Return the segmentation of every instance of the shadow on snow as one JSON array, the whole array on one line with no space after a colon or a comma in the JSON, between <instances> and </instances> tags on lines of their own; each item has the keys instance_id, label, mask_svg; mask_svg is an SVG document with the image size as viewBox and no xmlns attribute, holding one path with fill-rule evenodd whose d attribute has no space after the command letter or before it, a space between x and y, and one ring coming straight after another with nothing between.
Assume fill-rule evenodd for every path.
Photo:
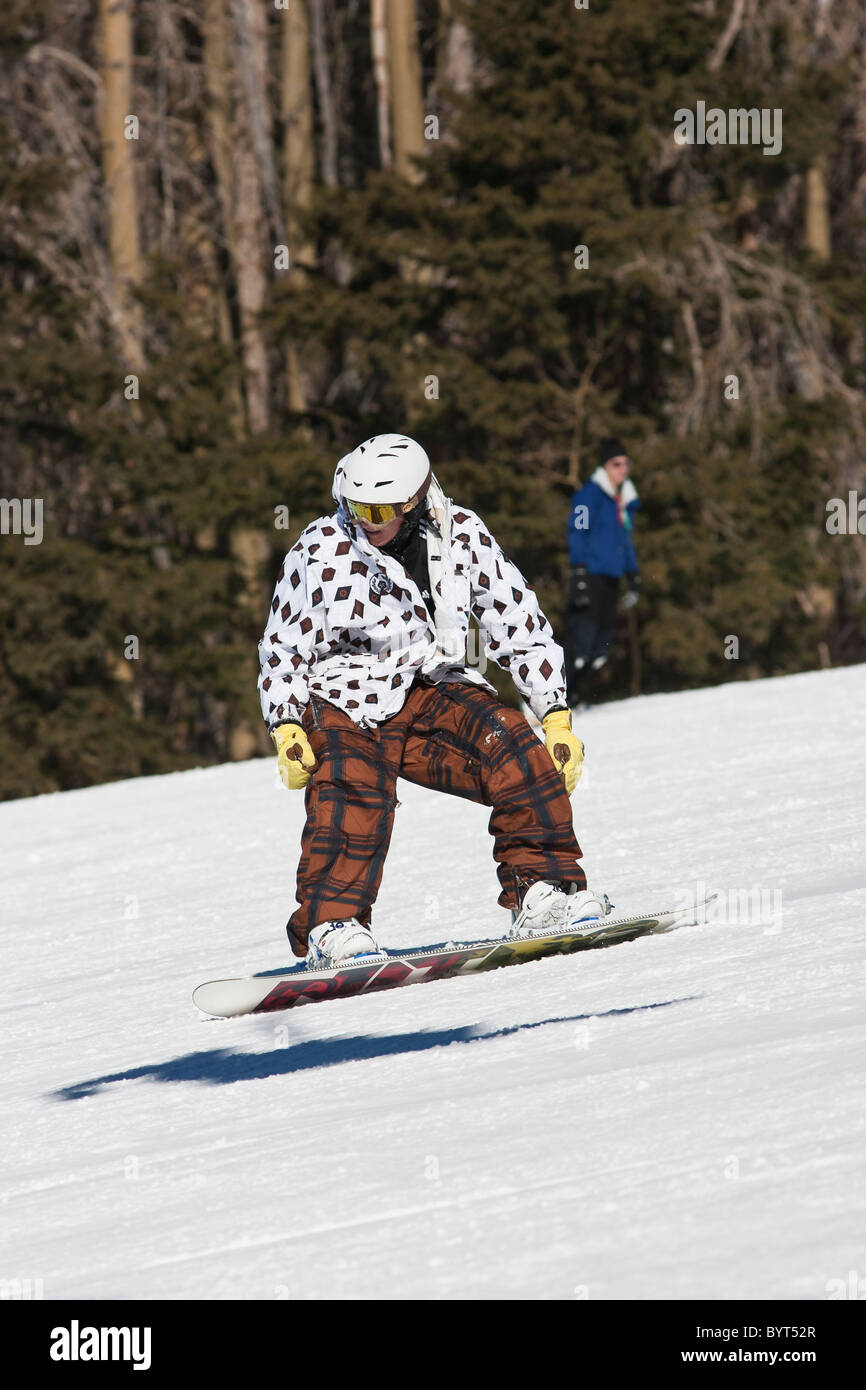
<instances>
[{"instance_id":1,"label":"shadow on snow","mask_svg":"<svg viewBox=\"0 0 866 1390\"><path fill-rule=\"evenodd\" d=\"M224 1048L197 1052L169 1060L85 1080L51 1093L53 1098L66 1101L87 1098L113 1083L144 1079L167 1083L197 1082L209 1085L222 1085L286 1075L348 1062L421 1052L454 1044L487 1041L558 1023L576 1023L650 1011L689 1001L697 996L608 1010L593 1014L581 1014L513 1025L485 1032L473 1025L441 1030L428 1030L386 1035L366 1035L302 1041L287 1047L260 1053L238 1052Z\"/></svg>"}]
</instances>

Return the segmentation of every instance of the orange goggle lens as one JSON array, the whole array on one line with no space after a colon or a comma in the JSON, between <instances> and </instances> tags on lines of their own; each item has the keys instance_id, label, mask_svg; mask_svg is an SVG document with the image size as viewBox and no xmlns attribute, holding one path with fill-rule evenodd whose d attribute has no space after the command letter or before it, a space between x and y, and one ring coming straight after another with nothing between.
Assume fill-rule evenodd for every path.
<instances>
[{"instance_id":1,"label":"orange goggle lens","mask_svg":"<svg viewBox=\"0 0 866 1390\"><path fill-rule=\"evenodd\" d=\"M366 521L376 526L385 525L392 521L404 509L394 504L367 504L346 498L344 499L347 510L354 519Z\"/></svg>"},{"instance_id":2,"label":"orange goggle lens","mask_svg":"<svg viewBox=\"0 0 866 1390\"><path fill-rule=\"evenodd\" d=\"M401 504L369 504L343 497L343 501L352 519L365 521L375 526L386 525L397 517L407 514L413 510L427 493L430 483L430 471L421 488L407 501Z\"/></svg>"}]
</instances>

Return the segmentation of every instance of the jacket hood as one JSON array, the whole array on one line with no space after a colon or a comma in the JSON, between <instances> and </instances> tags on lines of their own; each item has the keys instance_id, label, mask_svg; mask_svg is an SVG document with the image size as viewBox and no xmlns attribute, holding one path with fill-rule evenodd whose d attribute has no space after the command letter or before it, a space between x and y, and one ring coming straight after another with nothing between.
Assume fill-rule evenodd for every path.
<instances>
[{"instance_id":1,"label":"jacket hood","mask_svg":"<svg viewBox=\"0 0 866 1390\"><path fill-rule=\"evenodd\" d=\"M332 489L332 495L339 511L344 517L348 518L348 513L343 503L341 493L342 480L345 473L345 465L349 455L347 454L342 457L338 463L335 471Z\"/></svg>"}]
</instances>

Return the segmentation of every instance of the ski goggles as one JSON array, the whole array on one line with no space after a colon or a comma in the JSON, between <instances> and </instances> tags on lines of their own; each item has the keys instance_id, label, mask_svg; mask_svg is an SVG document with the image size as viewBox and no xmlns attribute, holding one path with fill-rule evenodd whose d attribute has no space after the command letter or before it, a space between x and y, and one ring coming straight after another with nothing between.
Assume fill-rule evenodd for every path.
<instances>
[{"instance_id":1,"label":"ski goggles","mask_svg":"<svg viewBox=\"0 0 866 1390\"><path fill-rule=\"evenodd\" d=\"M430 481L430 473L421 488L406 502L397 504L391 503L370 504L343 497L343 501L349 514L353 519L367 522L376 527L383 526L411 512L423 499L429 489Z\"/></svg>"}]
</instances>

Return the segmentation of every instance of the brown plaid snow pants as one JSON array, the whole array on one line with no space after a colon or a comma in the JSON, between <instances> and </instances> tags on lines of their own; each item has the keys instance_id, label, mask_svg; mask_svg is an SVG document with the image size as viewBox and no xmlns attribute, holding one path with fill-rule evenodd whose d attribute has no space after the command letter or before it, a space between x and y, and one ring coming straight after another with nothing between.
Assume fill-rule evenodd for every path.
<instances>
[{"instance_id":1,"label":"brown plaid snow pants","mask_svg":"<svg viewBox=\"0 0 866 1390\"><path fill-rule=\"evenodd\" d=\"M318 765L306 789L306 819L297 878L298 906L286 929L295 954L305 955L310 928L328 920L355 918L368 925L378 891L393 827L397 777L493 807L489 822L502 892L498 901L504 908L518 907L527 886L540 879L563 880L587 886L573 829L570 799L546 750L521 713L504 705L485 688L463 683L434 683L415 682L401 711L371 730L361 728L339 709L312 695L302 720Z\"/></svg>"}]
</instances>

